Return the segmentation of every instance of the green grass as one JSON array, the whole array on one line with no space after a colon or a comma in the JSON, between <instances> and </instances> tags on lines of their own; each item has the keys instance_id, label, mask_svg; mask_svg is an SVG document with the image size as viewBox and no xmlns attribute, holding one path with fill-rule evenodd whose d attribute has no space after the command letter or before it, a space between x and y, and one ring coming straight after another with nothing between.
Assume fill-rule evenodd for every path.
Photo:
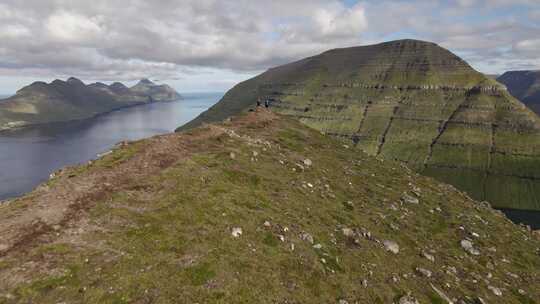
<instances>
[{"instance_id":1,"label":"green grass","mask_svg":"<svg viewBox=\"0 0 540 304\"><path fill-rule=\"evenodd\" d=\"M453 287L446 291L450 297L472 296L488 293L486 285L470 283L476 274L493 273L491 284L525 289L531 299L538 296L540 257L534 253L540 242L523 239L524 231L502 218L492 210L477 205L461 194L433 180L405 170L397 163L378 160L287 119L281 119L265 126L261 123L251 123L249 127L225 126L238 128L240 134L270 142L271 146L256 144L242 139L219 136L190 140L190 152L173 165L151 175L135 176L104 199L94 202L85 215L91 225L100 228L81 235L83 242L74 248L63 243L38 243L33 250L18 255L16 265L47 260L46 264L28 280L7 289L16 298L1 303L172 303L336 303L341 298L353 303L390 303L410 291L422 303L442 303L429 286L430 282L439 287L450 281ZM71 179L74 183L105 170L112 175L118 166L110 164L121 159L121 167L128 166L143 156L125 146ZM470 258L459 246L459 241L465 236L458 226L482 234L475 242L484 255ZM371 233L373 240L358 235L358 244L341 233L344 227L358 230L365 229ZM412 195L413 186L420 189L420 205L399 204L403 192ZM395 240L401 246L398 256L388 252L377 241ZM416 267L429 268L435 275L430 279L411 275ZM521 296L505 291L504 303L523 303ZM445 271L446 266L457 267L462 284L454 284L454 277ZM432 249L437 260L433 263L420 256L420 251ZM16 268L12 262L0 267L0 276ZM301 170L296 165L308 157L314 164ZM506 272L519 273L523 279L508 281ZM242 227L243 234L237 238L231 236L232 227ZM301 238L304 232L313 235L314 245ZM502 303L500 298L488 297L490 303ZM498 262L496 269L489 269L487 263ZM149 149L143 140L138 149ZM362 286L363 279L368 281L368 289ZM399 282L392 283L393 276L400 277ZM497 252L488 252L489 247L496 247ZM511 263L499 262L505 256ZM477 217L490 222L485 226ZM0 282L0 295L5 291ZM253 151L259 155L253 160ZM229 156L234 150L235 158Z\"/></svg>"}]
</instances>

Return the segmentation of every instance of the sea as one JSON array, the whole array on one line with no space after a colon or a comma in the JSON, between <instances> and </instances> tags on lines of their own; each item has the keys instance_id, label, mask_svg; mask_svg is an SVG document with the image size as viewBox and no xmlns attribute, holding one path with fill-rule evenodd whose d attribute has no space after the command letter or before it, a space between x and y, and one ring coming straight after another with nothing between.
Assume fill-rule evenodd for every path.
<instances>
[{"instance_id":1,"label":"sea","mask_svg":"<svg viewBox=\"0 0 540 304\"><path fill-rule=\"evenodd\" d=\"M172 132L178 127L188 122L220 100L224 93L220 92L207 92L203 93L182 93L184 99L171 102L160 102L136 106L122 109L88 119L63 123L55 123L30 127L19 130L6 132L0 132L0 201L22 195L32 190L38 185L48 179L51 173L65 166L83 163L96 158L98 154L108 151L116 144L122 141L130 141Z\"/></svg>"}]
</instances>

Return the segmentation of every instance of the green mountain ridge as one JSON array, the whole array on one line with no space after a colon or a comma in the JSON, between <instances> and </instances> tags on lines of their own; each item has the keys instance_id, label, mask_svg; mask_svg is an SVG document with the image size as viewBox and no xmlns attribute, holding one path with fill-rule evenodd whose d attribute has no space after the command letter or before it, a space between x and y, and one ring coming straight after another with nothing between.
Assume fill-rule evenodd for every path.
<instances>
[{"instance_id":1,"label":"green mountain ridge","mask_svg":"<svg viewBox=\"0 0 540 304\"><path fill-rule=\"evenodd\" d=\"M369 154L403 161L419 172L452 184L469 193L476 199L489 201L495 207L529 210L540 210L540 118L508 93L505 86L472 69L464 60L433 43L414 40L400 40L375 45L331 50L321 54L275 68L237 85L226 94L221 101L178 130L186 130L206 122L215 122L252 108L258 98L268 99L274 111L294 117L307 125L330 135L350 141Z\"/></svg>"},{"instance_id":2,"label":"green mountain ridge","mask_svg":"<svg viewBox=\"0 0 540 304\"><path fill-rule=\"evenodd\" d=\"M83 119L124 107L158 101L171 101L181 98L180 94L167 85L157 85L147 80L143 80L130 89L120 83L114 83L110 86L102 83L95 83L86 85L79 79L72 77L65 81L55 80L49 84L42 82L35 82L17 91L15 95L0 101L0 131L29 125Z\"/></svg>"},{"instance_id":3,"label":"green mountain ridge","mask_svg":"<svg viewBox=\"0 0 540 304\"><path fill-rule=\"evenodd\" d=\"M291 118L260 109L222 123L122 144L104 157L84 165L64 169L55 173L53 178L27 195L0 205L0 303L401 303L537 303L540 296L540 242L531 231L512 223L488 205L475 202L451 186L417 174L398 162L377 159L308 127Z\"/></svg>"},{"instance_id":4,"label":"green mountain ridge","mask_svg":"<svg viewBox=\"0 0 540 304\"><path fill-rule=\"evenodd\" d=\"M526 70L522 71L508 71L496 79L506 86L512 95L521 101L537 114L540 115L540 71L529 71Z\"/></svg>"}]
</instances>

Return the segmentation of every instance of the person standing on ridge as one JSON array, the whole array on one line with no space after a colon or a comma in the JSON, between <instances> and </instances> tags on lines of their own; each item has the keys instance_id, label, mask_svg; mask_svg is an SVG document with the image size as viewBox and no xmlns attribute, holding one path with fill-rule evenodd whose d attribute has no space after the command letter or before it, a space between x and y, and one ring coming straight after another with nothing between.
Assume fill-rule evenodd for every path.
<instances>
[{"instance_id":1,"label":"person standing on ridge","mask_svg":"<svg viewBox=\"0 0 540 304\"><path fill-rule=\"evenodd\" d=\"M257 100L257 107L260 107L261 105L261 103L260 96Z\"/></svg>"},{"instance_id":2,"label":"person standing on ridge","mask_svg":"<svg viewBox=\"0 0 540 304\"><path fill-rule=\"evenodd\" d=\"M269 100L267 99L265 99L264 106L265 104L265 108L269 108Z\"/></svg>"}]
</instances>

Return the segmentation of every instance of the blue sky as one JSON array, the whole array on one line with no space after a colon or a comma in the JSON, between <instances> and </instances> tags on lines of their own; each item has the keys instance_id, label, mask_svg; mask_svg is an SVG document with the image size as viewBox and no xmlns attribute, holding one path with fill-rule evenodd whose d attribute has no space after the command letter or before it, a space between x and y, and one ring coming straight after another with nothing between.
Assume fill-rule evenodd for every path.
<instances>
[{"instance_id":1,"label":"blue sky","mask_svg":"<svg viewBox=\"0 0 540 304\"><path fill-rule=\"evenodd\" d=\"M540 1L536 0L412 0L408 1L296 0L255 1L251 0L222 1L214 0L161 0L157 6L153 1L137 0L115 1L1 0L0 8L0 94L11 94L21 87L36 80L50 81L56 78L78 77L87 82L101 81L105 82L120 81L131 84L140 78L147 77L157 81L170 83L180 91L225 91L238 82L251 77L270 67L313 55L332 48L371 44L395 39L410 38L433 41L461 56L478 70L487 73L501 73L507 70L522 69L540 69Z\"/></svg>"}]
</instances>

